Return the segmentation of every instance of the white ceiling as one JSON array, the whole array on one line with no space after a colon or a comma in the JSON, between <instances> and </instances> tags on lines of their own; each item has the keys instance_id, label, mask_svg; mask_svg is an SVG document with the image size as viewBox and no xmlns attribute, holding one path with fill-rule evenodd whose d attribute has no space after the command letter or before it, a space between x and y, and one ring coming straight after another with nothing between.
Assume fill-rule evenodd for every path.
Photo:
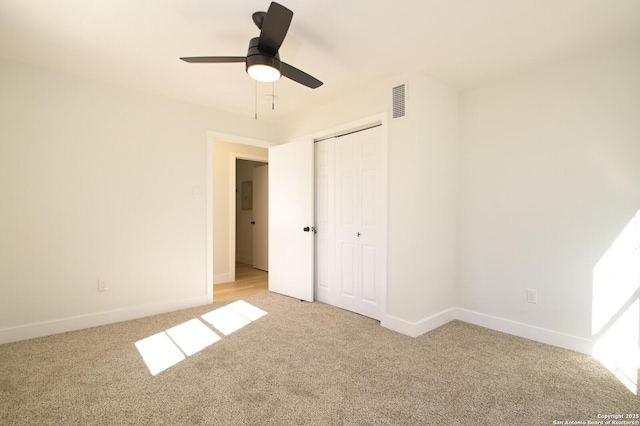
<instances>
[{"instance_id":1,"label":"white ceiling","mask_svg":"<svg viewBox=\"0 0 640 426\"><path fill-rule=\"evenodd\" d=\"M270 100L263 94L271 90L271 84L259 84L259 119L273 120L317 105L355 90L361 90L391 74L421 70L459 89L466 89L563 60L640 39L640 0L415 0L374 1L368 0L280 0L295 13L289 32L280 50L282 60L322 80L325 84L314 91L285 79L276 82L276 111L270 111ZM269 0L0 0L0 56L97 80L254 117L255 82L246 75L243 64L189 64L179 60L181 56L245 56L250 38L260 35L251 18L252 12L269 9Z\"/></svg>"}]
</instances>

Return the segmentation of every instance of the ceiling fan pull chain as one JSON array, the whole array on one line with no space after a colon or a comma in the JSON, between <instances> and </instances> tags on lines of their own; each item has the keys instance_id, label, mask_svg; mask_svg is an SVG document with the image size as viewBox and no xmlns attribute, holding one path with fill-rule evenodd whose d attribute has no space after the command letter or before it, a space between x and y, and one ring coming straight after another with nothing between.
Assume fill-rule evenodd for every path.
<instances>
[{"instance_id":1,"label":"ceiling fan pull chain","mask_svg":"<svg viewBox=\"0 0 640 426\"><path fill-rule=\"evenodd\" d=\"M272 82L272 110L274 110L275 91L275 82L276 81Z\"/></svg>"},{"instance_id":2,"label":"ceiling fan pull chain","mask_svg":"<svg viewBox=\"0 0 640 426\"><path fill-rule=\"evenodd\" d=\"M255 81L255 120L257 120L257 108L258 100L257 102L258 97L258 93L257 95L258 89L258 83L256 79Z\"/></svg>"}]
</instances>

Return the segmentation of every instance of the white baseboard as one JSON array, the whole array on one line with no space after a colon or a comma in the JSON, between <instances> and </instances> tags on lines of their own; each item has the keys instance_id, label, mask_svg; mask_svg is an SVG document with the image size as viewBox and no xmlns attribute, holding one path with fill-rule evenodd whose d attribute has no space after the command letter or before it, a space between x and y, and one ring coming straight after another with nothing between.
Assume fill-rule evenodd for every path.
<instances>
[{"instance_id":1,"label":"white baseboard","mask_svg":"<svg viewBox=\"0 0 640 426\"><path fill-rule=\"evenodd\" d=\"M501 318L459 308L452 308L416 322L411 322L386 314L381 321L381 326L411 337L416 337L433 330L453 320L458 320L546 344L563 348L586 354L593 355L593 348L595 341ZM163 302L79 316L9 328L0 329L0 344L7 343L103 325L140 318L187 308L209 304L208 295L176 301Z\"/></svg>"},{"instance_id":2,"label":"white baseboard","mask_svg":"<svg viewBox=\"0 0 640 426\"><path fill-rule=\"evenodd\" d=\"M253 263L253 259L252 257L236 256L236 262L241 263L248 265L252 265Z\"/></svg>"},{"instance_id":3,"label":"white baseboard","mask_svg":"<svg viewBox=\"0 0 640 426\"><path fill-rule=\"evenodd\" d=\"M381 321L381 325L386 328L393 330L411 337L416 337L433 330L455 319L455 309L449 309L414 323L389 315L385 315Z\"/></svg>"},{"instance_id":4,"label":"white baseboard","mask_svg":"<svg viewBox=\"0 0 640 426\"><path fill-rule=\"evenodd\" d=\"M76 330L141 318L158 314L209 304L210 302L207 296L202 296L177 301L163 302L85 315L8 328L0 329L0 344L40 337Z\"/></svg>"},{"instance_id":5,"label":"white baseboard","mask_svg":"<svg viewBox=\"0 0 640 426\"><path fill-rule=\"evenodd\" d=\"M416 337L433 330L453 320L458 320L542 343L593 356L593 349L595 341L542 328L460 308L451 308L417 322L410 322L387 314L381 321L381 326L411 337Z\"/></svg>"},{"instance_id":6,"label":"white baseboard","mask_svg":"<svg viewBox=\"0 0 640 426\"><path fill-rule=\"evenodd\" d=\"M225 283L235 281L235 279L234 274L228 273L223 273L221 274L215 274L213 277L213 284Z\"/></svg>"},{"instance_id":7,"label":"white baseboard","mask_svg":"<svg viewBox=\"0 0 640 426\"><path fill-rule=\"evenodd\" d=\"M589 355L593 355L593 348L595 341L542 328L493 316L458 308L455 315L458 320L524 338L542 343L567 349Z\"/></svg>"}]
</instances>

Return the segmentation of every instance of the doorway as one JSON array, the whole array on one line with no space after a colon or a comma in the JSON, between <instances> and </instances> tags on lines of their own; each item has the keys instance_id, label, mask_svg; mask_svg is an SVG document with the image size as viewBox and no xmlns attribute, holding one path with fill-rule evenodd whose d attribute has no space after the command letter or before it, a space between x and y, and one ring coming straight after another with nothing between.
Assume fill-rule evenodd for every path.
<instances>
[{"instance_id":1,"label":"doorway","mask_svg":"<svg viewBox=\"0 0 640 426\"><path fill-rule=\"evenodd\" d=\"M230 300L236 300L249 295L268 291L268 272L253 268L251 265L239 263L236 266L236 280L232 282L226 283L216 284L214 292L214 302L220 302Z\"/></svg>"},{"instance_id":2,"label":"doorway","mask_svg":"<svg viewBox=\"0 0 640 426\"><path fill-rule=\"evenodd\" d=\"M266 157L237 153L231 153L231 163L229 169L230 194L229 203L229 252L230 270L229 279L214 284L214 302L235 299L248 295L268 290L268 192L268 165Z\"/></svg>"},{"instance_id":3,"label":"doorway","mask_svg":"<svg viewBox=\"0 0 640 426\"><path fill-rule=\"evenodd\" d=\"M235 281L235 271L236 219L235 214L236 204L236 160L240 159L264 162L268 162L269 156L269 147L276 145L266 141L213 132L207 132L206 157L207 168L206 189L206 281L205 289L209 303L214 301L214 285Z\"/></svg>"},{"instance_id":4,"label":"doorway","mask_svg":"<svg viewBox=\"0 0 640 426\"><path fill-rule=\"evenodd\" d=\"M236 265L240 264L249 265L256 269L268 271L268 163L237 158L236 163L236 201L235 206L236 226L235 231L236 235L235 254Z\"/></svg>"}]
</instances>

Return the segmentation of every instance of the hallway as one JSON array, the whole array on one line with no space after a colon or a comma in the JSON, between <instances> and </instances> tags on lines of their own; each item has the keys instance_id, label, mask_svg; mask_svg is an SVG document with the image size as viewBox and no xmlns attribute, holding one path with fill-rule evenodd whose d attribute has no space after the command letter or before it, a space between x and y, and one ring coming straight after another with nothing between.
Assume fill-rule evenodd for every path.
<instances>
[{"instance_id":1,"label":"hallway","mask_svg":"<svg viewBox=\"0 0 640 426\"><path fill-rule=\"evenodd\" d=\"M218 302L238 299L253 294L268 291L268 272L256 269L249 265L241 263L236 263L236 281L232 282L222 283L214 285L214 302Z\"/></svg>"}]
</instances>

